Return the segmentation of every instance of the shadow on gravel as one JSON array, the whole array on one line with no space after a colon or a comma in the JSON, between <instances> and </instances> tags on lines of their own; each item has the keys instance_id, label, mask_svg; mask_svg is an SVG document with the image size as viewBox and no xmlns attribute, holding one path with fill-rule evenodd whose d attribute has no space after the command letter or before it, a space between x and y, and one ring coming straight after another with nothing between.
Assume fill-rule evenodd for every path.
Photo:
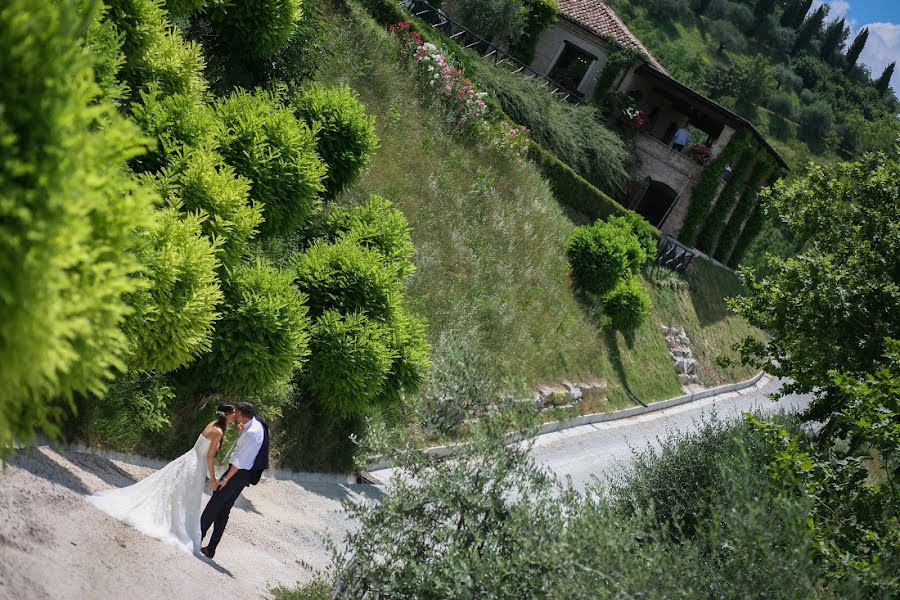
<instances>
[{"instance_id":1,"label":"shadow on gravel","mask_svg":"<svg viewBox=\"0 0 900 600\"><path fill-rule=\"evenodd\" d=\"M11 465L26 471L39 478L45 479L51 483L61 485L81 495L88 495L92 493L78 477L44 453L44 449L33 448L19 451L10 462Z\"/></svg>"},{"instance_id":2,"label":"shadow on gravel","mask_svg":"<svg viewBox=\"0 0 900 600\"><path fill-rule=\"evenodd\" d=\"M118 488L125 487L132 485L139 480L128 473L107 459L96 455L82 452L68 451L63 456L68 460L83 470L92 474L100 479L109 486Z\"/></svg>"},{"instance_id":3,"label":"shadow on gravel","mask_svg":"<svg viewBox=\"0 0 900 600\"><path fill-rule=\"evenodd\" d=\"M356 499L360 497L370 500L379 500L386 495L383 491L374 485L362 484L309 483L291 482L309 492L330 499L340 501Z\"/></svg>"}]
</instances>

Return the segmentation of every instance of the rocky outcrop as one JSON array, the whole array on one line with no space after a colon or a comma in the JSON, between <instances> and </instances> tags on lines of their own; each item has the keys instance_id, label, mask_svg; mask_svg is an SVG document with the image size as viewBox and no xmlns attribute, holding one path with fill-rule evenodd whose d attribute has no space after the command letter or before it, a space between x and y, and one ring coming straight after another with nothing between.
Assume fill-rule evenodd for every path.
<instances>
[{"instance_id":1,"label":"rocky outcrop","mask_svg":"<svg viewBox=\"0 0 900 600\"><path fill-rule=\"evenodd\" d=\"M691 342L684 329L676 326L661 325L661 329L672 359L674 368L682 385L699 384L700 380L697 373L698 361L694 358L690 346Z\"/></svg>"},{"instance_id":2,"label":"rocky outcrop","mask_svg":"<svg viewBox=\"0 0 900 600\"><path fill-rule=\"evenodd\" d=\"M533 399L538 408L557 407L569 407L581 402L587 402L592 405L599 405L607 402L607 383L603 380L597 380L585 383L575 384L565 380L557 385L549 385L541 386L534 394Z\"/></svg>"}]
</instances>

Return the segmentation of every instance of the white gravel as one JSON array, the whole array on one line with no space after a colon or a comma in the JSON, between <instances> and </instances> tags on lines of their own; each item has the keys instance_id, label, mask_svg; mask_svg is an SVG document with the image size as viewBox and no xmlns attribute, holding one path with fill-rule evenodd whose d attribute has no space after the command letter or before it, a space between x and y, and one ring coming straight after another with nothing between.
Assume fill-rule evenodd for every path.
<instances>
[{"instance_id":1,"label":"white gravel","mask_svg":"<svg viewBox=\"0 0 900 600\"><path fill-rule=\"evenodd\" d=\"M247 488L233 510L214 562L188 554L142 534L92 507L84 498L100 489L126 486L152 473L152 469L71 450L61 452L45 446L19 452L0 474L0 598L20 600L59 599L208 599L268 597L271 587L309 581L331 562L326 540L338 540L348 527L339 502L342 498L379 497L382 493L372 486L268 480Z\"/></svg>"}]
</instances>

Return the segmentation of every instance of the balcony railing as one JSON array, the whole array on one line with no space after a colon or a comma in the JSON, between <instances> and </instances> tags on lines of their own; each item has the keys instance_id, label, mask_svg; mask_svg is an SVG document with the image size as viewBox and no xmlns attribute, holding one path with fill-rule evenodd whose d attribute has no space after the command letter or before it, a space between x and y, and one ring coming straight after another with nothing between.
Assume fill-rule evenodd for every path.
<instances>
[{"instance_id":1,"label":"balcony railing","mask_svg":"<svg viewBox=\"0 0 900 600\"><path fill-rule=\"evenodd\" d=\"M667 144L647 133L641 132L635 139L635 148L641 155L663 163L690 178L696 177L703 168L689 156L676 150Z\"/></svg>"}]
</instances>

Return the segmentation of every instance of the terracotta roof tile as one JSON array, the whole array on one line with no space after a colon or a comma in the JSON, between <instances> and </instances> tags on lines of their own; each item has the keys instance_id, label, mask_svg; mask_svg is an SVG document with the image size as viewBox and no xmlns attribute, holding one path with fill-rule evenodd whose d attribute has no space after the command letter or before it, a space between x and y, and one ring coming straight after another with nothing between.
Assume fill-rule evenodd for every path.
<instances>
[{"instance_id":1,"label":"terracotta roof tile","mask_svg":"<svg viewBox=\"0 0 900 600\"><path fill-rule=\"evenodd\" d=\"M599 36L610 39L624 47L629 47L640 51L646 55L649 63L655 68L664 73L669 74L641 42L625 25L610 7L600 0L559 0L560 9L563 16Z\"/></svg>"}]
</instances>

